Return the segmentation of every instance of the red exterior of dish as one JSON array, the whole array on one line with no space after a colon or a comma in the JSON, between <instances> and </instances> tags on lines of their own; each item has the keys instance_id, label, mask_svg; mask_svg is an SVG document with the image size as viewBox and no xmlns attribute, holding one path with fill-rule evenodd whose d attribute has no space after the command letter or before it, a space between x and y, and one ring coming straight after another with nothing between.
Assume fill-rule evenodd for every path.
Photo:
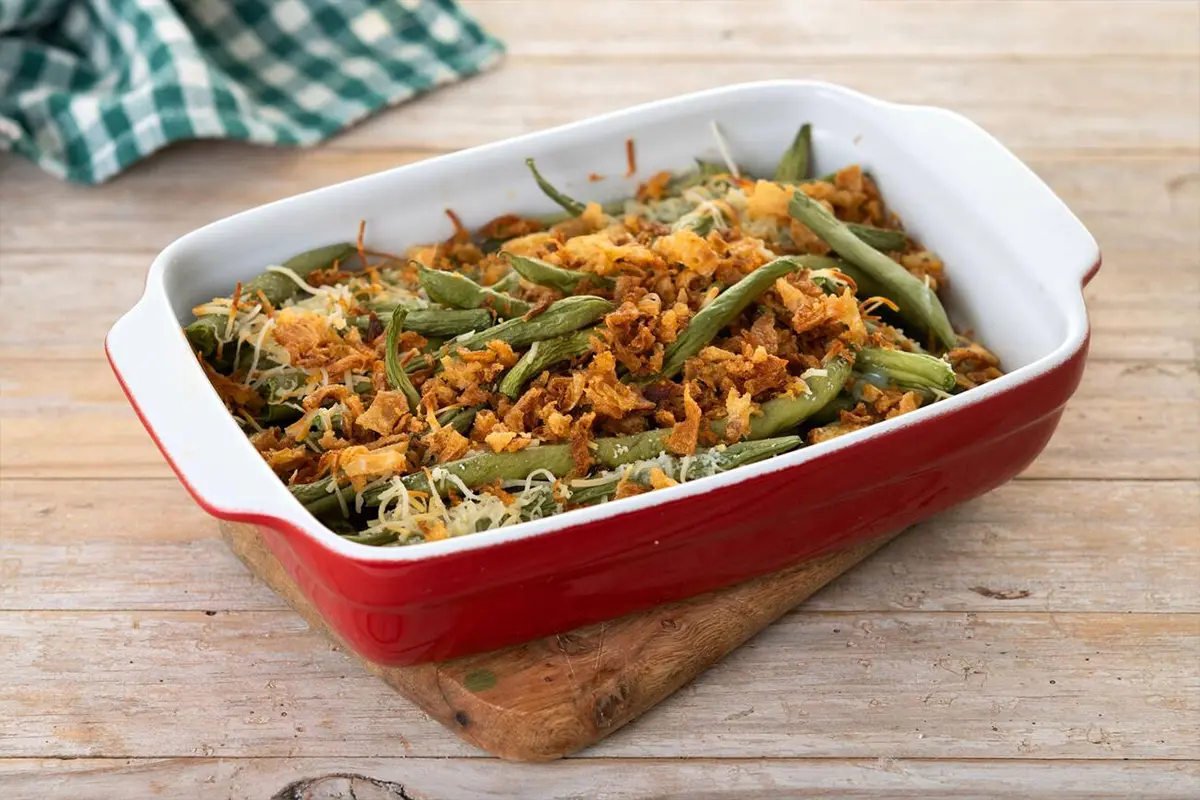
<instances>
[{"instance_id":1,"label":"red exterior of dish","mask_svg":"<svg viewBox=\"0 0 1200 800\"><path fill-rule=\"evenodd\" d=\"M830 451L801 464L694 496L531 537L422 560L390 563L355 559L332 551L291 525L275 518L234 515L213 507L177 473L199 503L214 516L258 525L270 548L331 628L363 657L383 665L400 666L486 651L609 619L777 571L831 551L895 532L1004 484L1028 466L1045 447L1081 377L1089 344L1086 338L1078 350L1057 367L984 400L914 424L881 431L847 448Z\"/></svg>"},{"instance_id":2,"label":"red exterior of dish","mask_svg":"<svg viewBox=\"0 0 1200 800\"><path fill-rule=\"evenodd\" d=\"M385 665L404 665L494 649L695 595L778 570L837 549L897 531L1003 484L1027 467L1045 447L1082 375L1087 344L1060 367L978 404L918 424L899 428L790 468L696 496L543 535L416 562L388 564L338 557L298 532L278 529L265 520L260 526L268 545L336 632L363 657Z\"/></svg>"}]
</instances>

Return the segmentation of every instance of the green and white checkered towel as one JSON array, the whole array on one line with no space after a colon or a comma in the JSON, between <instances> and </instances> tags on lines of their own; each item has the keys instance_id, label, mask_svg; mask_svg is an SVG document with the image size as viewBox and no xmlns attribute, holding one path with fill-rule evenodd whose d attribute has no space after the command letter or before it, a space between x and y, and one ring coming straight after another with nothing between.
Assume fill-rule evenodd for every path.
<instances>
[{"instance_id":1,"label":"green and white checkered towel","mask_svg":"<svg viewBox=\"0 0 1200 800\"><path fill-rule=\"evenodd\" d=\"M499 61L504 47L450 0L0 0L0 149L11 149L57 176L81 183L100 183L140 159L176 140L225 137L266 144L305 145L316 143L376 111L488 68Z\"/></svg>"}]
</instances>

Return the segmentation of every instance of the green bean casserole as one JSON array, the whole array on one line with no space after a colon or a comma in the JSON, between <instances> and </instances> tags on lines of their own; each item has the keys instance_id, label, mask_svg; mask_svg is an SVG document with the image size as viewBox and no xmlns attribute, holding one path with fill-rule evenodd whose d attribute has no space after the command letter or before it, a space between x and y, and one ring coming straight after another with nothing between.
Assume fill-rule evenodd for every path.
<instances>
[{"instance_id":1,"label":"green bean casserole","mask_svg":"<svg viewBox=\"0 0 1200 800\"><path fill-rule=\"evenodd\" d=\"M806 124L769 178L750 178L731 163L700 162L686 173L657 173L640 186L634 199L605 204L578 201L556 190L529 160L532 178L564 211L550 218L501 215L472 235L449 210L456 232L449 240L393 254L368 249L360 226L358 241L308 251L197 307L185 332L215 390L266 462L308 509L337 534L366 545L397 546L465 535L683 483L822 442L941 400L1002 375L995 355L952 328L937 294L946 282L942 261L907 235L868 174L853 165L820 178L810 178L811 130Z\"/></svg>"}]
</instances>

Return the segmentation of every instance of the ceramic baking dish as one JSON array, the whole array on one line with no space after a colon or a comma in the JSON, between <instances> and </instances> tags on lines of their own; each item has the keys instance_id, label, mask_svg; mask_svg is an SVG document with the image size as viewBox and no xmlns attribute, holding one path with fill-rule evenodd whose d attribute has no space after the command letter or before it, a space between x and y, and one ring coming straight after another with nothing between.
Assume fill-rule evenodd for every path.
<instances>
[{"instance_id":1,"label":"ceramic baking dish","mask_svg":"<svg viewBox=\"0 0 1200 800\"><path fill-rule=\"evenodd\" d=\"M364 657L381 664L402 665L482 651L591 623L758 576L873 537L884 536L999 486L1025 468L1048 442L1083 370L1090 333L1081 288L1099 267L1099 249L1090 234L1045 184L985 131L948 110L890 104L826 83L779 81L726 87L670 99L402 167L275 202L208 225L174 242L153 261L143 297L111 329L105 343L113 369L145 426L195 500L215 517L257 525L271 549L334 630ZM712 122L718 123L737 163L752 173L767 174L804 121L813 122L817 174L851 163L864 164L908 229L948 263L950 316L999 355L1008 374L977 389L843 437L721 475L492 532L402 548L374 548L343 541L311 516L260 459L207 382L180 329L193 306L299 251L350 238L365 218L371 247L390 251L450 236L449 207L472 229L504 212L545 213L555 210L531 181L523 161L532 155L551 180L575 196L603 200L632 194L638 181L661 169L685 169L696 156L715 156ZM638 174L589 184L587 174L624 175L626 138L636 141Z\"/></svg>"}]
</instances>

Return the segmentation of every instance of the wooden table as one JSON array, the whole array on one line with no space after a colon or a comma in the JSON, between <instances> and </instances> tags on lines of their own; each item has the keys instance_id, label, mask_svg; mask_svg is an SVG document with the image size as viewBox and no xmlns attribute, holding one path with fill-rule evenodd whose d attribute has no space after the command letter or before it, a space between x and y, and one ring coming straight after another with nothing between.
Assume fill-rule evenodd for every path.
<instances>
[{"instance_id":1,"label":"wooden table","mask_svg":"<svg viewBox=\"0 0 1200 800\"><path fill-rule=\"evenodd\" d=\"M1200 5L1195 2L932 3L908 4L478 0L467 4L512 50L499 71L377 117L325 146L300 153L207 142L174 147L99 189L67 186L12 158L0 162L0 475L0 785L6 798L269 797L294 780L353 772L382 781L358 797L485 798L770 798L826 791L844 797L1200 797L1200 270ZM1045 454L1019 480L907 534L640 720L576 759L529 767L483 758L354 665L246 573L172 475L127 406L101 354L102 335L141 292L144 272L157 250L198 225L265 201L460 148L686 90L767 77L819 77L900 101L933 103L962 111L998 135L1057 190L1101 240L1106 265L1087 292L1094 328L1092 357L1082 386ZM349 796L348 780L332 780L315 796Z\"/></svg>"}]
</instances>

